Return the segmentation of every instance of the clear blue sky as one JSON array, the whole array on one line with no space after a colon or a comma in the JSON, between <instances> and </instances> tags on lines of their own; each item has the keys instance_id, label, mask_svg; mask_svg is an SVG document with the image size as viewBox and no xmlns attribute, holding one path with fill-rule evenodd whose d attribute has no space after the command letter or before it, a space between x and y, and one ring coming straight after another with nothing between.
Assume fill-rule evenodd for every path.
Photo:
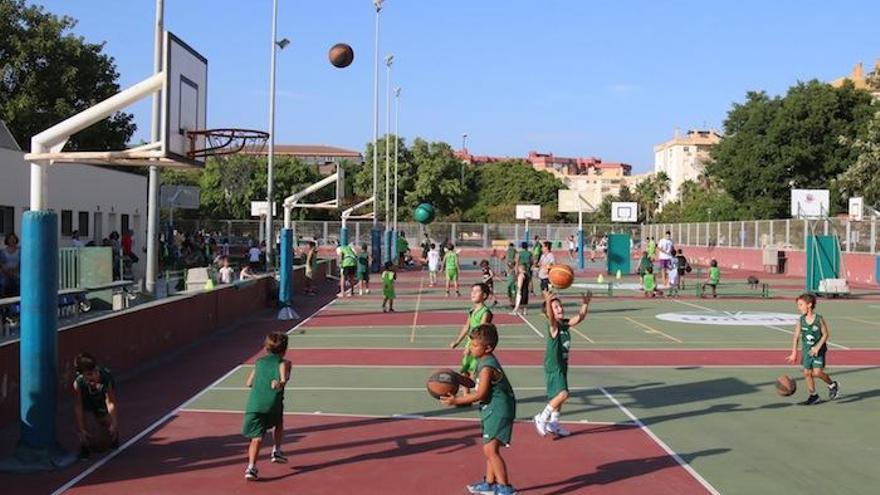
<instances>
[{"instance_id":1,"label":"clear blue sky","mask_svg":"<svg viewBox=\"0 0 880 495\"><path fill-rule=\"evenodd\" d=\"M468 149L477 154L521 156L534 149L564 156L599 156L605 161L628 161L638 173L653 168L653 145L670 138L674 129L707 126L719 128L733 101L741 101L748 90L764 90L777 95L798 80L829 80L849 73L856 61L863 61L869 71L880 54L880 2L875 0L835 2L812 0L669 1L507 0L387 0L382 15L381 54L394 53L393 84L402 86L400 132L407 139L417 136L461 146L461 133L468 132ZM361 151L372 138L373 10L370 0L280 0L279 35L294 42L279 55L277 143L337 145ZM267 128L271 0L166 0L166 27L209 58L208 125ZM92 41L106 41L106 52L115 58L124 87L147 77L152 69L153 0L41 0L41 4L54 13L70 15L80 20L75 32ZM327 61L327 48L341 40L355 47L355 62L346 71L333 68ZM135 140L149 137L149 103L132 107L139 127ZM380 85L382 95L380 132L384 132L384 65Z\"/></svg>"}]
</instances>

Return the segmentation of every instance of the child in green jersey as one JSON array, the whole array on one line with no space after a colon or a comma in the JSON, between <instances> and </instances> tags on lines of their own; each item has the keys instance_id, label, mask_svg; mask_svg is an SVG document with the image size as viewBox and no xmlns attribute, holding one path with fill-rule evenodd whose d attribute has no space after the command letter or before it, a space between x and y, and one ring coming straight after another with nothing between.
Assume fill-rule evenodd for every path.
<instances>
[{"instance_id":1,"label":"child in green jersey","mask_svg":"<svg viewBox=\"0 0 880 495\"><path fill-rule=\"evenodd\" d=\"M359 287L358 291L359 295L370 293L369 280L370 269L369 268L371 259L368 251L368 247L366 243L362 243L359 251L357 254L357 265L356 276Z\"/></svg>"},{"instance_id":2,"label":"child in green jersey","mask_svg":"<svg viewBox=\"0 0 880 495\"><path fill-rule=\"evenodd\" d=\"M498 332L493 324L481 324L470 333L470 351L477 361L476 372L476 391L459 396L447 395L440 399L443 404L452 406L467 405L477 402L483 403L480 409L483 452L487 459L485 478L466 487L471 494L515 495L516 491L510 483L505 461L501 455L500 448L510 444L516 411L516 399L511 385L503 369L494 354L498 341Z\"/></svg>"},{"instance_id":3,"label":"child in green jersey","mask_svg":"<svg viewBox=\"0 0 880 495\"><path fill-rule=\"evenodd\" d=\"M716 260L712 259L710 263L709 278L702 285L701 296L705 293L706 287L711 287L712 291L712 296L717 298L717 287L720 282L721 273Z\"/></svg>"},{"instance_id":4,"label":"child in green jersey","mask_svg":"<svg viewBox=\"0 0 880 495\"><path fill-rule=\"evenodd\" d=\"M470 352L470 340L469 334L480 325L493 322L493 312L484 304L489 296L489 288L483 283L473 284L470 296L473 305L468 313L468 317L456 339L450 343L450 348L455 348L467 337L461 363L459 372L464 375L473 378L476 371L477 360Z\"/></svg>"},{"instance_id":5,"label":"child in green jersey","mask_svg":"<svg viewBox=\"0 0 880 495\"><path fill-rule=\"evenodd\" d=\"M394 312L393 303L394 303L395 295L394 283L396 279L396 273L392 262L389 261L385 263L384 270L381 277L383 284L383 300L382 307L383 313L386 312L386 304L388 308L387 312Z\"/></svg>"},{"instance_id":6,"label":"child in green jersey","mask_svg":"<svg viewBox=\"0 0 880 495\"><path fill-rule=\"evenodd\" d=\"M283 332L278 331L268 334L263 345L268 355L258 358L247 380L247 386L251 389L245 411L242 429L242 434L251 440L248 447L248 465L245 472L246 480L258 480L258 473L256 463L263 437L269 429L273 429L273 448L271 456L271 463L287 463L287 458L280 449L283 438L283 410L284 388L290 377L291 362L284 358L288 345L288 336Z\"/></svg>"},{"instance_id":7,"label":"child in green jersey","mask_svg":"<svg viewBox=\"0 0 880 495\"><path fill-rule=\"evenodd\" d=\"M801 315L795 327L795 331L793 336L791 352L787 359L788 363L795 363L797 359L797 349L799 340L801 345L803 373L809 393L808 398L800 405L811 405L820 401L815 388L815 378L819 378L827 384L829 389L829 401L837 398L839 394L839 385L837 381L833 381L824 370L826 363L827 344L830 338L830 332L825 318L815 312L816 296L807 292L799 296L796 300L797 307Z\"/></svg>"},{"instance_id":8,"label":"child in green jersey","mask_svg":"<svg viewBox=\"0 0 880 495\"><path fill-rule=\"evenodd\" d=\"M115 381L109 370L98 365L96 359L88 353L80 353L74 360L76 375L73 385L74 399L74 409L80 440L80 459L88 458L92 450L101 450L107 446L101 445L100 438L109 436L112 448L118 447L118 418Z\"/></svg>"},{"instance_id":9,"label":"child in green jersey","mask_svg":"<svg viewBox=\"0 0 880 495\"><path fill-rule=\"evenodd\" d=\"M445 267L446 281L446 296L449 296L451 283L453 285L457 296L461 296L458 279L459 275L459 264L458 255L453 244L449 244L447 249L443 257L443 263Z\"/></svg>"},{"instance_id":10,"label":"child in green jersey","mask_svg":"<svg viewBox=\"0 0 880 495\"><path fill-rule=\"evenodd\" d=\"M509 302L512 309L515 305L515 300L517 293L517 286L516 282L517 278L516 273L516 266L515 262L511 261L507 263L506 281L507 285L507 293Z\"/></svg>"},{"instance_id":11,"label":"child in green jersey","mask_svg":"<svg viewBox=\"0 0 880 495\"><path fill-rule=\"evenodd\" d=\"M660 290L657 289L655 277L653 271L653 266L646 267L644 275L642 277L642 285L645 297L656 297Z\"/></svg>"},{"instance_id":12,"label":"child in green jersey","mask_svg":"<svg viewBox=\"0 0 880 495\"><path fill-rule=\"evenodd\" d=\"M540 436L545 436L548 432L563 438L571 434L558 424L562 407L569 397L569 392L567 379L568 359L571 342L570 329L584 321L587 315L591 298L591 293L582 294L582 304L577 315L570 319L565 318L564 309L560 299L549 291L544 291L545 306L544 311L548 319L546 348L544 362L545 384L549 402L541 412L534 416L535 427Z\"/></svg>"}]
</instances>

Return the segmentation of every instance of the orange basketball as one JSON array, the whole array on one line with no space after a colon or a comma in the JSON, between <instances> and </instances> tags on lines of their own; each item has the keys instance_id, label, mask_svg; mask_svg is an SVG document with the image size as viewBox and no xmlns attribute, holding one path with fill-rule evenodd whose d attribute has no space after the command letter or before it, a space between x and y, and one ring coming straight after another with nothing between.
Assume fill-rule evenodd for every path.
<instances>
[{"instance_id":1,"label":"orange basketball","mask_svg":"<svg viewBox=\"0 0 880 495\"><path fill-rule=\"evenodd\" d=\"M329 50L329 57L331 64L338 68L344 68L348 66L353 62L354 56L353 50L350 45L343 43L337 43Z\"/></svg>"},{"instance_id":2,"label":"orange basketball","mask_svg":"<svg viewBox=\"0 0 880 495\"><path fill-rule=\"evenodd\" d=\"M558 289L566 289L570 287L574 281L574 271L570 266L562 264L551 266L548 273L548 277L551 284Z\"/></svg>"},{"instance_id":3,"label":"orange basketball","mask_svg":"<svg viewBox=\"0 0 880 495\"><path fill-rule=\"evenodd\" d=\"M433 373L429 378L426 384L427 390L430 395L437 399L447 395L455 395L458 391L460 385L459 374L450 369L442 369Z\"/></svg>"},{"instance_id":4,"label":"orange basketball","mask_svg":"<svg viewBox=\"0 0 880 495\"><path fill-rule=\"evenodd\" d=\"M776 381L776 385L777 393L781 396L790 396L796 392L796 382L788 376L784 375L778 377Z\"/></svg>"}]
</instances>

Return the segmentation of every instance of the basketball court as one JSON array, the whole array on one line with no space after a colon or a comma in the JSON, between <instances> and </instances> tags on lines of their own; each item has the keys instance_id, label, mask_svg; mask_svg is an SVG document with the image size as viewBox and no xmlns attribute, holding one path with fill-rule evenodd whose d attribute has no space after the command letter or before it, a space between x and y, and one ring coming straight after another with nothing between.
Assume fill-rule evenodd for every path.
<instances>
[{"instance_id":1,"label":"basketball court","mask_svg":"<svg viewBox=\"0 0 880 495\"><path fill-rule=\"evenodd\" d=\"M880 443L870 419L880 400L875 384L880 380L880 324L876 316L880 306L848 301L822 301L819 309L831 324L830 374L841 382L842 397L813 408L795 406L804 394L798 368L784 363L790 344L794 304L789 297L766 300L681 298L655 299L624 295L594 298L587 321L574 330L570 375L571 397L561 417L573 435L563 439L538 437L530 420L545 404L542 370L545 322L535 307L525 320L507 313L503 302L494 311L501 338L497 354L517 393L517 421L511 447L504 451L513 483L521 493L548 494L575 493L789 493L802 490L839 491L841 479L851 492L869 492L870 481L863 475L873 469L872 446ZM457 366L461 351L447 348L465 319L466 297L444 297L442 287L429 288L425 271L402 272L397 285L396 314L380 313L381 296L374 294L334 300L291 330L289 357L295 366L285 399L285 448L290 464L269 464L267 445L259 463L261 482L243 480L246 440L239 434L247 393L245 379L259 351L260 335L254 335L251 357L229 365L228 372L120 450L92 464L88 473L63 486L67 493L152 493L184 490L194 493L248 493L263 487L284 492L337 493L340 487L359 487L363 493L463 493L464 485L480 478L484 469L477 408L445 408L425 392L424 381L436 368ZM785 399L775 394L775 378L784 373L796 378L801 391ZM821 444L823 462L803 463L803 453ZM466 287L479 276L466 259L462 279ZM576 290L566 290L566 312L577 310Z\"/></svg>"}]
</instances>

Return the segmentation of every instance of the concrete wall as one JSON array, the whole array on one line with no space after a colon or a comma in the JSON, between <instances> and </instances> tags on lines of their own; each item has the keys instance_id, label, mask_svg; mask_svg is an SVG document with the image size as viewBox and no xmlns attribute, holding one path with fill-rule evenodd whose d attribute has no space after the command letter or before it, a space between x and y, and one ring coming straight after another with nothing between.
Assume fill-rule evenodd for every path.
<instances>
[{"instance_id":1,"label":"concrete wall","mask_svg":"<svg viewBox=\"0 0 880 495\"><path fill-rule=\"evenodd\" d=\"M148 177L87 165L67 164L49 167L48 206L59 214L59 235L61 235L61 210L72 210L72 230L84 230L79 223L79 212L88 213L88 235L80 235L84 243L94 239L97 245L114 230L121 232L122 216L128 214L129 226L134 232L134 249L142 261L133 265L137 276L143 273L145 261L142 251L146 235L147 195ZM14 232L21 236L21 214L29 209L30 197L30 165L24 160L22 152L0 148L0 206L15 207L15 219ZM59 247L71 246L70 236L60 236Z\"/></svg>"}]
</instances>

